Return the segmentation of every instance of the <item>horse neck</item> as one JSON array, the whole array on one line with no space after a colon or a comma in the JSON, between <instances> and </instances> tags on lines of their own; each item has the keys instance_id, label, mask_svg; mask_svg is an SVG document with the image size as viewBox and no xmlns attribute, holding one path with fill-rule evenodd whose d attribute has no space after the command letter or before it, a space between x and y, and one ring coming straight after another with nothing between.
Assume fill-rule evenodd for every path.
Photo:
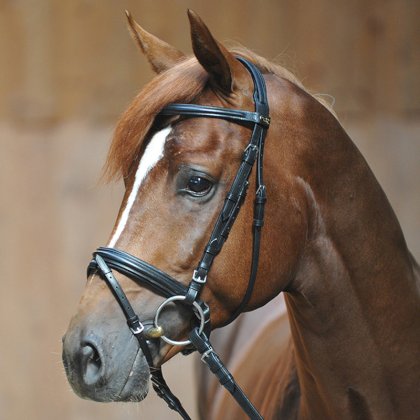
<instances>
[{"instance_id":1,"label":"horse neck","mask_svg":"<svg viewBox=\"0 0 420 420\"><path fill-rule=\"evenodd\" d=\"M295 179L305 198L308 228L307 239L295 277L287 291L286 298L296 352L297 365L302 392L301 414L310 418L329 418L341 413L371 416L391 419L390 413L396 413L401 405L416 406L411 387L416 386L416 380L412 373L420 371L418 364L419 338L419 280L397 219L385 195L365 161L339 124L328 112L317 108L311 112L311 120L318 118L316 128L304 130L306 137L289 152L303 162Z\"/></svg>"}]
</instances>

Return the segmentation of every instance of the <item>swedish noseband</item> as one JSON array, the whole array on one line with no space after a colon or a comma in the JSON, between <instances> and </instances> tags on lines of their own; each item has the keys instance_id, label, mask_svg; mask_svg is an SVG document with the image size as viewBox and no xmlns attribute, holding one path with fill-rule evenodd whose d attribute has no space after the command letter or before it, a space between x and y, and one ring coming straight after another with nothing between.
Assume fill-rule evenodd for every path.
<instances>
[{"instance_id":1,"label":"swedish noseband","mask_svg":"<svg viewBox=\"0 0 420 420\"><path fill-rule=\"evenodd\" d=\"M242 301L225 325L233 321L245 308L252 294L258 266L261 230L264 219L264 205L266 201L266 190L263 180L263 153L265 136L270 123L269 110L265 82L259 70L250 62L241 57L236 57L250 73L254 83L254 98L255 111L236 110L219 107L190 104L171 104L162 109L160 116L182 115L186 117L203 117L224 119L239 124L253 126L251 138L243 154L242 161L224 203L202 256L193 274L189 285L185 286L170 276L144 261L123 251L113 248L101 247L96 250L88 269L88 275L98 272L106 282L125 315L129 328L136 337L149 365L153 386L158 395L166 401L169 407L175 410L185 419L190 418L179 401L170 390L163 377L161 369L154 366L152 357L143 326L119 284L112 273L114 269L166 299L158 309L155 318L155 327L159 326L159 313L169 302L177 301L191 307L198 320L197 326L191 332L188 340L176 341L164 336L160 338L174 345L191 345L183 353L187 353L196 349L202 354L202 359L233 396L251 419L263 419L245 395L221 361L209 342L210 327L210 311L206 303L199 299L200 293L207 281L207 277L215 258L222 249L247 193L251 171L256 161L256 194L254 203L253 246L250 276L247 289Z\"/></svg>"}]
</instances>

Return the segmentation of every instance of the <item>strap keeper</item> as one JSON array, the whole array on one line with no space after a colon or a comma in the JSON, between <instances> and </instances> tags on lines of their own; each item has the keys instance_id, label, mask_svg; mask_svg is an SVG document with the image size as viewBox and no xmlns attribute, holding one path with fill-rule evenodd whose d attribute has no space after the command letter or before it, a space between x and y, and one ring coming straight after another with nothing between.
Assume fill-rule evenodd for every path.
<instances>
[{"instance_id":1,"label":"strap keeper","mask_svg":"<svg viewBox=\"0 0 420 420\"><path fill-rule=\"evenodd\" d=\"M261 228L264 226L264 220L262 219L254 219L253 223L254 227Z\"/></svg>"},{"instance_id":2,"label":"strap keeper","mask_svg":"<svg viewBox=\"0 0 420 420\"><path fill-rule=\"evenodd\" d=\"M267 199L266 190L265 184L261 184L257 190L254 205L254 219L253 223L254 227L258 228L262 228L264 224L264 209L265 203Z\"/></svg>"},{"instance_id":3,"label":"strap keeper","mask_svg":"<svg viewBox=\"0 0 420 420\"><path fill-rule=\"evenodd\" d=\"M265 203L267 199L266 187L264 184L260 184L256 192L255 203L259 204L263 204Z\"/></svg>"},{"instance_id":4,"label":"strap keeper","mask_svg":"<svg viewBox=\"0 0 420 420\"><path fill-rule=\"evenodd\" d=\"M234 193L230 192L226 195L226 200L228 200L234 203L236 203L238 200L238 195L235 191Z\"/></svg>"},{"instance_id":5,"label":"strap keeper","mask_svg":"<svg viewBox=\"0 0 420 420\"><path fill-rule=\"evenodd\" d=\"M197 285L195 283L191 283L185 296L185 303L191 305L192 305L194 301L196 301L197 298L200 290L193 286Z\"/></svg>"},{"instance_id":6,"label":"strap keeper","mask_svg":"<svg viewBox=\"0 0 420 420\"><path fill-rule=\"evenodd\" d=\"M258 147L254 144L249 144L246 148L244 152L242 161L245 162L250 165L253 165L258 154Z\"/></svg>"},{"instance_id":7,"label":"strap keeper","mask_svg":"<svg viewBox=\"0 0 420 420\"><path fill-rule=\"evenodd\" d=\"M203 353L201 357L201 361L204 362L205 362L205 360L210 354L214 352L213 348L211 347Z\"/></svg>"}]
</instances>

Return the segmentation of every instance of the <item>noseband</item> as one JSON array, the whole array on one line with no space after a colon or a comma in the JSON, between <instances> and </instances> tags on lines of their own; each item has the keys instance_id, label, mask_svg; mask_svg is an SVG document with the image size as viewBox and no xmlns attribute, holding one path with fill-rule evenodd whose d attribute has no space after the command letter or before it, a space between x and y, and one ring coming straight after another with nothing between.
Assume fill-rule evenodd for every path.
<instances>
[{"instance_id":1,"label":"noseband","mask_svg":"<svg viewBox=\"0 0 420 420\"><path fill-rule=\"evenodd\" d=\"M256 194L254 203L253 246L250 275L246 292L240 304L225 325L233 321L244 309L251 298L258 266L261 229L264 222L264 207L266 200L266 190L263 180L263 157L264 141L270 122L266 88L264 78L255 65L241 57L236 57L250 73L254 83L254 98L255 111L234 110L228 108L190 104L169 104L158 114L163 116L180 115L188 117L203 117L224 119L239 124L253 126L251 138L243 154L242 161L201 258L193 274L189 285L185 286L170 276L144 261L123 251L113 248L101 247L96 250L88 267L88 276L97 273L105 280L127 319L128 326L137 339L149 365L153 386L158 395L166 401L169 407L177 411L185 420L190 418L179 401L170 390L163 377L161 367L155 367L143 326L112 272L112 268L166 299L157 310L154 322L155 327L159 327L159 316L164 307L175 300L190 307L197 318L197 325L190 334L188 340L176 341L164 336L160 338L173 345L191 345L184 351L184 355L196 349L202 354L202 359L233 396L251 419L262 419L262 417L244 394L211 346L209 341L210 329L210 310L207 304L199 299L200 293L207 281L208 274L215 258L220 252L227 238L245 198L249 184L249 176L256 161Z\"/></svg>"}]
</instances>

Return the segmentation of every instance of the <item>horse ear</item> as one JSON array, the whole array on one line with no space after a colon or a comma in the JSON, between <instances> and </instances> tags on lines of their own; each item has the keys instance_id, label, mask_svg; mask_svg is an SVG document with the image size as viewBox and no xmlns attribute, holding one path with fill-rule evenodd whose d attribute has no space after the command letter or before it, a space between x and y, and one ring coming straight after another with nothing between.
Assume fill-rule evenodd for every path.
<instances>
[{"instance_id":1,"label":"horse ear","mask_svg":"<svg viewBox=\"0 0 420 420\"><path fill-rule=\"evenodd\" d=\"M160 73L172 67L185 59L185 55L175 48L151 34L144 30L133 18L130 13L126 10L129 31L132 37L141 50L146 56L152 68L156 73Z\"/></svg>"},{"instance_id":2,"label":"horse ear","mask_svg":"<svg viewBox=\"0 0 420 420\"><path fill-rule=\"evenodd\" d=\"M199 62L210 75L210 80L213 85L224 93L228 95L238 88L240 88L241 83L247 74L244 68L232 54L221 44L214 38L208 28L198 15L190 9L188 9L188 16L190 21L191 31L192 45L194 53Z\"/></svg>"}]
</instances>

